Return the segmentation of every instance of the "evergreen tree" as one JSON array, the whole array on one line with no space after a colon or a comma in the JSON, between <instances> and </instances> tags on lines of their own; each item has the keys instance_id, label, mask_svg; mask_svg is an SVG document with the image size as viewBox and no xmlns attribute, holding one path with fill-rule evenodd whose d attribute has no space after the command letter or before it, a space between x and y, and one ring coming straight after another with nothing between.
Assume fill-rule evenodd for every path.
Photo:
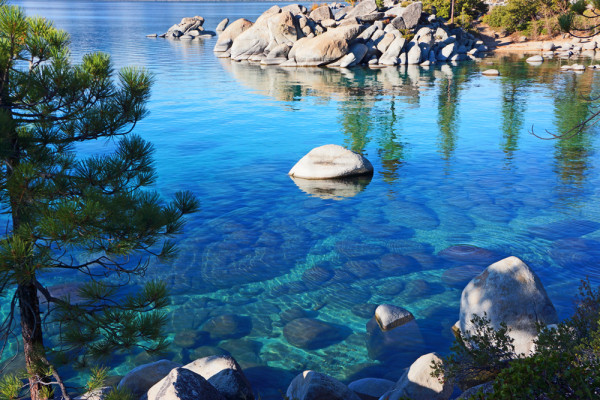
<instances>
[{"instance_id":1,"label":"evergreen tree","mask_svg":"<svg viewBox=\"0 0 600 400\"><path fill-rule=\"evenodd\" d=\"M143 69L127 68L114 72L108 55L100 53L85 55L79 65L71 62L68 48L70 36L45 19L27 17L23 10L0 1L0 196L0 206L7 217L6 231L0 240L0 295L11 311L0 324L0 353L20 329L27 369L29 397L33 400L48 399L54 384L59 384L65 398L69 396L55 367L59 359L85 360L87 356L109 355L120 349L138 345L149 351L162 350L166 345L162 332L167 292L164 283L150 282L133 295L125 286L137 275L143 274L151 257L171 257L175 249L172 236L182 231L183 215L197 210L197 200L188 192L178 192L170 203L162 203L157 193L146 188L155 182L152 145L130 132L147 113L146 106L153 78ZM60 272L83 284L74 298L53 296L44 283L44 278ZM112 153L87 157L77 154L77 144L108 139L115 145ZM59 339L50 343L44 332L50 322L58 325Z\"/></svg>"}]
</instances>

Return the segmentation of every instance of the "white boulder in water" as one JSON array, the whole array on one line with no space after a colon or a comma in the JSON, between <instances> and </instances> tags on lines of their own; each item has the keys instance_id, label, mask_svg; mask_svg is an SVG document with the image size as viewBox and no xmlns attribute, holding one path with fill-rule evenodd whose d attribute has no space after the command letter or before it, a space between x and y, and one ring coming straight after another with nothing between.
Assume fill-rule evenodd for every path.
<instances>
[{"instance_id":1,"label":"white boulder in water","mask_svg":"<svg viewBox=\"0 0 600 400\"><path fill-rule=\"evenodd\" d=\"M373 166L364 156L338 145L330 144L318 147L312 150L296 163L293 168L289 171L288 175L296 178L311 179L328 179L360 175L369 174L373 174Z\"/></svg>"}]
</instances>

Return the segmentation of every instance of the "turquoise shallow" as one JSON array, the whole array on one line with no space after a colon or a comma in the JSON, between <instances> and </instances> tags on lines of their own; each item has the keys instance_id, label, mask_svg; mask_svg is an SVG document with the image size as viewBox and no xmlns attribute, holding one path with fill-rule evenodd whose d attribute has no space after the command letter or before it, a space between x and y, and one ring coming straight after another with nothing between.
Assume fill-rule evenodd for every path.
<instances>
[{"instance_id":1,"label":"turquoise shallow","mask_svg":"<svg viewBox=\"0 0 600 400\"><path fill-rule=\"evenodd\" d=\"M190 218L180 242L181 253L172 265L152 265L147 276L167 281L172 294L168 332L174 342L166 357L182 363L209 354L230 353L238 360L262 399L279 399L295 373L309 368L328 373L344 381L369 376L396 379L418 353L447 351L452 338L450 328L458 318L461 289L487 265L510 254L525 260L539 276L562 318L570 314L580 278L600 283L600 185L597 129L591 128L571 139L542 140L529 133L563 132L594 109L581 97L598 91L597 73L589 70L581 74L560 72L557 61L531 67L521 58L494 58L452 66L349 70L264 68L217 59L211 52L216 39L181 41L145 38L146 33L162 33L185 16L203 15L207 29L214 29L223 17L255 19L270 3L222 3L18 1L29 13L46 16L71 33L74 60L93 50L111 53L115 66L145 65L157 77L147 117L135 131L156 145L157 189L166 197L181 189L190 189L201 199L202 211ZM310 149L328 143L340 144L363 153L375 167L373 179L333 182L321 187L291 180L286 173ZM391 303L407 308L415 315L419 327L406 351L389 352L376 332L366 330L374 304ZM152 359L144 354L117 355L111 373L118 376ZM75 292L78 278L67 275L50 275L43 277L57 294ZM110 143L100 142L81 147L85 154L109 150ZM500 77L482 77L482 69L498 68ZM69 369L70 381L77 384L83 375Z\"/></svg>"}]
</instances>

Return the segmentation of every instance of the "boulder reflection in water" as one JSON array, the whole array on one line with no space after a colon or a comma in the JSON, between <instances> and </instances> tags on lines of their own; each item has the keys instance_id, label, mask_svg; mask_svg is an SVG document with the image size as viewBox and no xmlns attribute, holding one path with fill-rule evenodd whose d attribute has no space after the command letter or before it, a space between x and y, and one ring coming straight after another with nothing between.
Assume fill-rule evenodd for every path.
<instances>
[{"instance_id":1,"label":"boulder reflection in water","mask_svg":"<svg viewBox=\"0 0 600 400\"><path fill-rule=\"evenodd\" d=\"M324 199L328 199L341 200L349 197L353 197L365 189L367 185L371 182L372 175L364 175L358 176L344 178L312 180L290 177L300 189L310 195Z\"/></svg>"}]
</instances>

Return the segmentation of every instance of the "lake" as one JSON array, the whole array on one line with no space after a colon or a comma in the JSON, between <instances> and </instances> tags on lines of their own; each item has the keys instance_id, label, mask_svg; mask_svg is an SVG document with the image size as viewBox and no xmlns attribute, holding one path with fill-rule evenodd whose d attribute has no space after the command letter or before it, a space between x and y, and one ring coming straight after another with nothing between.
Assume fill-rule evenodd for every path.
<instances>
[{"instance_id":1,"label":"lake","mask_svg":"<svg viewBox=\"0 0 600 400\"><path fill-rule=\"evenodd\" d=\"M170 265L152 264L146 276L167 282L172 295L167 333L174 342L165 358L184 363L206 355L231 353L242 366L256 391L265 399L279 399L295 374L308 368L327 373L345 382L368 376L397 379L417 355L432 351L447 352L452 339L451 326L457 321L461 291L469 280L491 263L511 254L522 258L537 272L562 319L570 315L581 278L600 284L600 182L597 128L591 128L572 138L542 141L531 133L564 132L594 109L583 97L598 94L598 76L591 69L580 74L560 72L557 60L532 67L519 56L499 56L450 66L338 70L314 68L294 69L269 68L217 59L211 51L217 39L182 41L145 38L148 33L163 33L183 17L202 15L211 31L224 17L256 19L271 3L83 2L85 1L14 1L32 14L46 16L71 34L73 60L95 50L110 53L115 66L143 65L156 76L148 117L134 130L156 146L157 190L166 197L181 189L190 189L201 199L201 211L188 219L177 259ZM342 145L364 154L375 167L373 178L333 183L321 187L291 180L286 173L309 149L329 143ZM417 317L419 336L407 351L387 353L367 326L375 304L390 303L407 308ZM327 330L317 348L304 349L291 345L287 337L302 334L307 327L288 324L298 316L327 322ZM123 375L134 366L154 360L145 353L115 355L110 374ZM44 275L45 282L67 294L76 290L78 278L68 274ZM80 147L84 154L107 151L111 143L99 142ZM72 384L81 381L82 375L75 369L66 370ZM500 77L482 77L482 69L498 68Z\"/></svg>"}]
</instances>

